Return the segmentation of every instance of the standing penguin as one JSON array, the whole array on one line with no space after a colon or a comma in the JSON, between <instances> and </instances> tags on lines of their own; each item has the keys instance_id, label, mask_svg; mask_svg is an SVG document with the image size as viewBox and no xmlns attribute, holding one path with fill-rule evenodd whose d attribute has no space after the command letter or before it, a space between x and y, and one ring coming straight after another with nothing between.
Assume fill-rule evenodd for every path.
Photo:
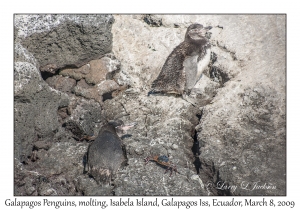
<instances>
[{"instance_id":1,"label":"standing penguin","mask_svg":"<svg viewBox=\"0 0 300 210\"><path fill-rule=\"evenodd\" d=\"M159 75L156 80L152 83L152 89L148 94L155 93L171 93L181 95L185 93L189 94L191 90L200 78L202 73L208 65L210 61L210 47L209 40L205 36L208 30L209 30L213 27L204 27L200 24L191 24L187 29L185 36L185 40L174 49L165 62Z\"/></svg>"},{"instance_id":2,"label":"standing penguin","mask_svg":"<svg viewBox=\"0 0 300 210\"><path fill-rule=\"evenodd\" d=\"M94 142L90 144L87 153L87 159L88 171L90 175L94 177L95 180L99 183L106 184L110 183L112 176L116 173L120 166L126 164L126 156L124 150L123 145L119 136L121 132L125 131L134 126L135 123L128 125L124 125L123 121L119 120L114 121L110 121L101 128L97 137L93 138Z\"/></svg>"}]
</instances>

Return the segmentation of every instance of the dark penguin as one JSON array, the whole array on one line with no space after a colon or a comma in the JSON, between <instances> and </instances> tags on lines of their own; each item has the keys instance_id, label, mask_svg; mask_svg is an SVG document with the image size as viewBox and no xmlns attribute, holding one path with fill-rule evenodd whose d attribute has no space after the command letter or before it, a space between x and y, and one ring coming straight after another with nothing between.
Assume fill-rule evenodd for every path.
<instances>
[{"instance_id":1,"label":"dark penguin","mask_svg":"<svg viewBox=\"0 0 300 210\"><path fill-rule=\"evenodd\" d=\"M152 89L148 94L157 93L171 93L181 95L185 92L185 93L189 94L191 90L200 78L203 71L208 65L210 60L210 45L208 40L205 36L207 32L211 27L204 28L201 24L193 24L188 27L185 37L185 40L174 49L165 62L159 75L156 80L152 83Z\"/></svg>"},{"instance_id":2,"label":"dark penguin","mask_svg":"<svg viewBox=\"0 0 300 210\"><path fill-rule=\"evenodd\" d=\"M105 184L109 184L113 175L115 174L120 167L126 163L126 157L122 143L120 138L118 134L122 132L127 130L136 124L127 125L123 125L125 124L120 120L116 121L110 121L100 129L98 136L95 138L94 142L90 144L87 153L87 159L88 173L99 183Z\"/></svg>"}]
</instances>

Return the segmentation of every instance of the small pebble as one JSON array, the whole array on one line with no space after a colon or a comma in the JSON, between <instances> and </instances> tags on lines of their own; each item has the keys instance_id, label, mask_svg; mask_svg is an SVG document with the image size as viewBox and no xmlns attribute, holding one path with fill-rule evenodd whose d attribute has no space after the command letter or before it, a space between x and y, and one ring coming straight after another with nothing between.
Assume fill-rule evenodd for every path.
<instances>
[{"instance_id":1,"label":"small pebble","mask_svg":"<svg viewBox=\"0 0 300 210\"><path fill-rule=\"evenodd\" d=\"M191 176L191 179L194 180L198 180L199 178L199 176L195 174Z\"/></svg>"},{"instance_id":2,"label":"small pebble","mask_svg":"<svg viewBox=\"0 0 300 210\"><path fill-rule=\"evenodd\" d=\"M170 147L174 150L177 150L178 149L178 145L176 144L174 144Z\"/></svg>"},{"instance_id":3,"label":"small pebble","mask_svg":"<svg viewBox=\"0 0 300 210\"><path fill-rule=\"evenodd\" d=\"M27 195L32 195L36 189L32 186L32 187L27 188L26 191Z\"/></svg>"}]
</instances>

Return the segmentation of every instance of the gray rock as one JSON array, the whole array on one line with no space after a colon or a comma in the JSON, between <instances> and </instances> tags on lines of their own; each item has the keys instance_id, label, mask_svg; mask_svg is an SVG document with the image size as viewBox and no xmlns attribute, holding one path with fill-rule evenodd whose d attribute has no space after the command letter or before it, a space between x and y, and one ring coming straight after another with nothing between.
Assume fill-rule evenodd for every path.
<instances>
[{"instance_id":1,"label":"gray rock","mask_svg":"<svg viewBox=\"0 0 300 210\"><path fill-rule=\"evenodd\" d=\"M15 15L15 26L17 33L17 37L25 48L32 53L39 63L39 70L53 73L58 69L68 66L74 66L79 67L87 63L88 61L102 57L105 54L111 52L112 42L112 35L110 31L111 26L114 21L113 17L110 15Z\"/></svg>"},{"instance_id":2,"label":"gray rock","mask_svg":"<svg viewBox=\"0 0 300 210\"><path fill-rule=\"evenodd\" d=\"M211 104L206 106L199 126L197 136L202 146L201 150L200 159L203 165L203 169L200 174L209 174L212 168L216 171L212 174L215 178L215 185L219 182L237 186L237 190L231 190L226 194L241 195L286 195L286 177L285 173L286 161L286 133L285 80L285 16L277 16L242 16L237 18L244 23L237 26L231 17L220 20L225 29L215 39L229 52L234 52L236 64L241 67L233 69L241 71L230 75L238 75L226 83L225 87L220 89ZM227 72L234 66L230 60L230 55L228 62L221 59L216 60L227 64ZM264 188L251 190L256 183L261 186L268 185L270 189ZM241 187L249 183L247 190Z\"/></svg>"},{"instance_id":3,"label":"gray rock","mask_svg":"<svg viewBox=\"0 0 300 210\"><path fill-rule=\"evenodd\" d=\"M15 119L14 123L15 127L14 138L15 139L14 150L15 157L23 161L27 162L27 160L31 155L34 142L40 139L51 141L60 126L58 122L57 110L61 107L68 106L69 101L67 96L60 92L55 91L48 86L41 78L39 73L35 66L26 62L16 62L14 72L15 81L14 104L14 111Z\"/></svg>"},{"instance_id":4,"label":"gray rock","mask_svg":"<svg viewBox=\"0 0 300 210\"><path fill-rule=\"evenodd\" d=\"M19 41L20 40L15 40L14 51L14 61L17 62L27 62L33 64L34 66L38 66L37 62L35 58L27 49L23 47Z\"/></svg>"},{"instance_id":5,"label":"gray rock","mask_svg":"<svg viewBox=\"0 0 300 210\"><path fill-rule=\"evenodd\" d=\"M38 150L41 149L48 150L51 146L51 142L45 141L37 141L34 143L34 147Z\"/></svg>"},{"instance_id":6,"label":"gray rock","mask_svg":"<svg viewBox=\"0 0 300 210\"><path fill-rule=\"evenodd\" d=\"M247 80L246 84L241 82L239 85L233 83L227 87L235 89L235 94L229 94L225 92L227 88L219 92L215 102L207 107L204 112L199 128L198 138L203 146L201 150L200 160L207 168L211 167L213 162L214 169L219 175L219 181L238 186L237 190L230 192L235 195L284 195L286 190L285 183L286 177L285 172L285 149L286 151L285 140L285 106L284 97L280 99L280 93L271 87L255 83L251 84ZM251 190L255 184L256 181L258 185L275 186L276 189L261 189ZM222 95L227 97L222 103L218 102L218 98ZM248 190L242 189L241 186L249 182ZM236 89L233 85L237 85Z\"/></svg>"},{"instance_id":7,"label":"gray rock","mask_svg":"<svg viewBox=\"0 0 300 210\"><path fill-rule=\"evenodd\" d=\"M160 27L162 24L162 19L160 18L158 18L154 15L144 15L143 20L149 25L153 27Z\"/></svg>"},{"instance_id":8,"label":"gray rock","mask_svg":"<svg viewBox=\"0 0 300 210\"><path fill-rule=\"evenodd\" d=\"M99 187L99 186L94 179L92 179L84 175L80 175L74 180L76 188L78 191L82 192L82 195L88 196L103 195L107 195L112 196L113 194L113 187L111 186L103 186Z\"/></svg>"},{"instance_id":9,"label":"gray rock","mask_svg":"<svg viewBox=\"0 0 300 210\"><path fill-rule=\"evenodd\" d=\"M72 109L70 117L65 120L64 125L65 127L66 125L66 130L71 131L73 137L79 139L84 135L97 135L101 126L102 126L105 120L102 114L102 109L100 105L96 102L92 100L88 101L84 99L74 99L73 101L72 99L70 106L74 106Z\"/></svg>"}]
</instances>

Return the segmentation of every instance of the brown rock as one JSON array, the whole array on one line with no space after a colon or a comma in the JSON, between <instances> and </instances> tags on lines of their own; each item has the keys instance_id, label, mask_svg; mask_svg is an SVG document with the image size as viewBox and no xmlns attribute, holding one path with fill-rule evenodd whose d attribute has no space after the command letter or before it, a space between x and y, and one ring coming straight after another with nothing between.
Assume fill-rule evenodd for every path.
<instances>
[{"instance_id":1,"label":"brown rock","mask_svg":"<svg viewBox=\"0 0 300 210\"><path fill-rule=\"evenodd\" d=\"M97 88L99 95L102 95L116 90L120 87L119 86L114 80L107 80L103 82L98 85L97 84Z\"/></svg>"},{"instance_id":2,"label":"brown rock","mask_svg":"<svg viewBox=\"0 0 300 210\"><path fill-rule=\"evenodd\" d=\"M68 76L73 78L77 80L85 79L88 84L92 84L93 85L98 84L103 81L107 79L108 75L107 74L112 72L118 69L120 64L121 63L117 60L116 60L114 56L108 53L108 57L104 57L100 59L90 61L89 63L79 68L69 68L61 70L59 74L64 76Z\"/></svg>"},{"instance_id":3,"label":"brown rock","mask_svg":"<svg viewBox=\"0 0 300 210\"><path fill-rule=\"evenodd\" d=\"M80 80L86 77L86 75L90 73L90 64L87 64L79 68L68 68L61 70L59 74L64 76L68 76L76 80Z\"/></svg>"},{"instance_id":4,"label":"brown rock","mask_svg":"<svg viewBox=\"0 0 300 210\"><path fill-rule=\"evenodd\" d=\"M40 71L43 72L48 72L54 74L57 69L58 68L56 64L50 64L46 65L40 68Z\"/></svg>"},{"instance_id":5,"label":"brown rock","mask_svg":"<svg viewBox=\"0 0 300 210\"><path fill-rule=\"evenodd\" d=\"M60 91L69 93L73 92L73 88L75 87L76 83L76 81L74 79L66 77L64 77L60 75L55 75L55 76L47 78L46 81L49 85L50 86L55 89Z\"/></svg>"},{"instance_id":6,"label":"brown rock","mask_svg":"<svg viewBox=\"0 0 300 210\"><path fill-rule=\"evenodd\" d=\"M81 80L77 82L77 85L78 87L87 89L88 88L92 88L93 86L88 85L84 79L81 79Z\"/></svg>"},{"instance_id":7,"label":"brown rock","mask_svg":"<svg viewBox=\"0 0 300 210\"><path fill-rule=\"evenodd\" d=\"M86 83L85 80L81 79L77 84L77 85L74 89L76 95L84 97L88 99L93 99L97 101L98 102L102 102L103 96L105 94L110 93L116 90L118 90L119 86L115 81L111 80L106 80L96 86L91 86Z\"/></svg>"},{"instance_id":8,"label":"brown rock","mask_svg":"<svg viewBox=\"0 0 300 210\"><path fill-rule=\"evenodd\" d=\"M92 86L88 85L84 79L81 79L77 84L77 85L74 90L76 95L79 96L81 96L87 99L93 99L97 101L98 102L102 102L102 98L98 93L98 92L95 87L96 86Z\"/></svg>"},{"instance_id":9,"label":"brown rock","mask_svg":"<svg viewBox=\"0 0 300 210\"><path fill-rule=\"evenodd\" d=\"M108 70L106 66L105 58L101 58L103 59L95 60L90 61L90 74L85 77L87 83L92 84L97 84L105 80L106 79L106 75L108 72Z\"/></svg>"}]
</instances>

